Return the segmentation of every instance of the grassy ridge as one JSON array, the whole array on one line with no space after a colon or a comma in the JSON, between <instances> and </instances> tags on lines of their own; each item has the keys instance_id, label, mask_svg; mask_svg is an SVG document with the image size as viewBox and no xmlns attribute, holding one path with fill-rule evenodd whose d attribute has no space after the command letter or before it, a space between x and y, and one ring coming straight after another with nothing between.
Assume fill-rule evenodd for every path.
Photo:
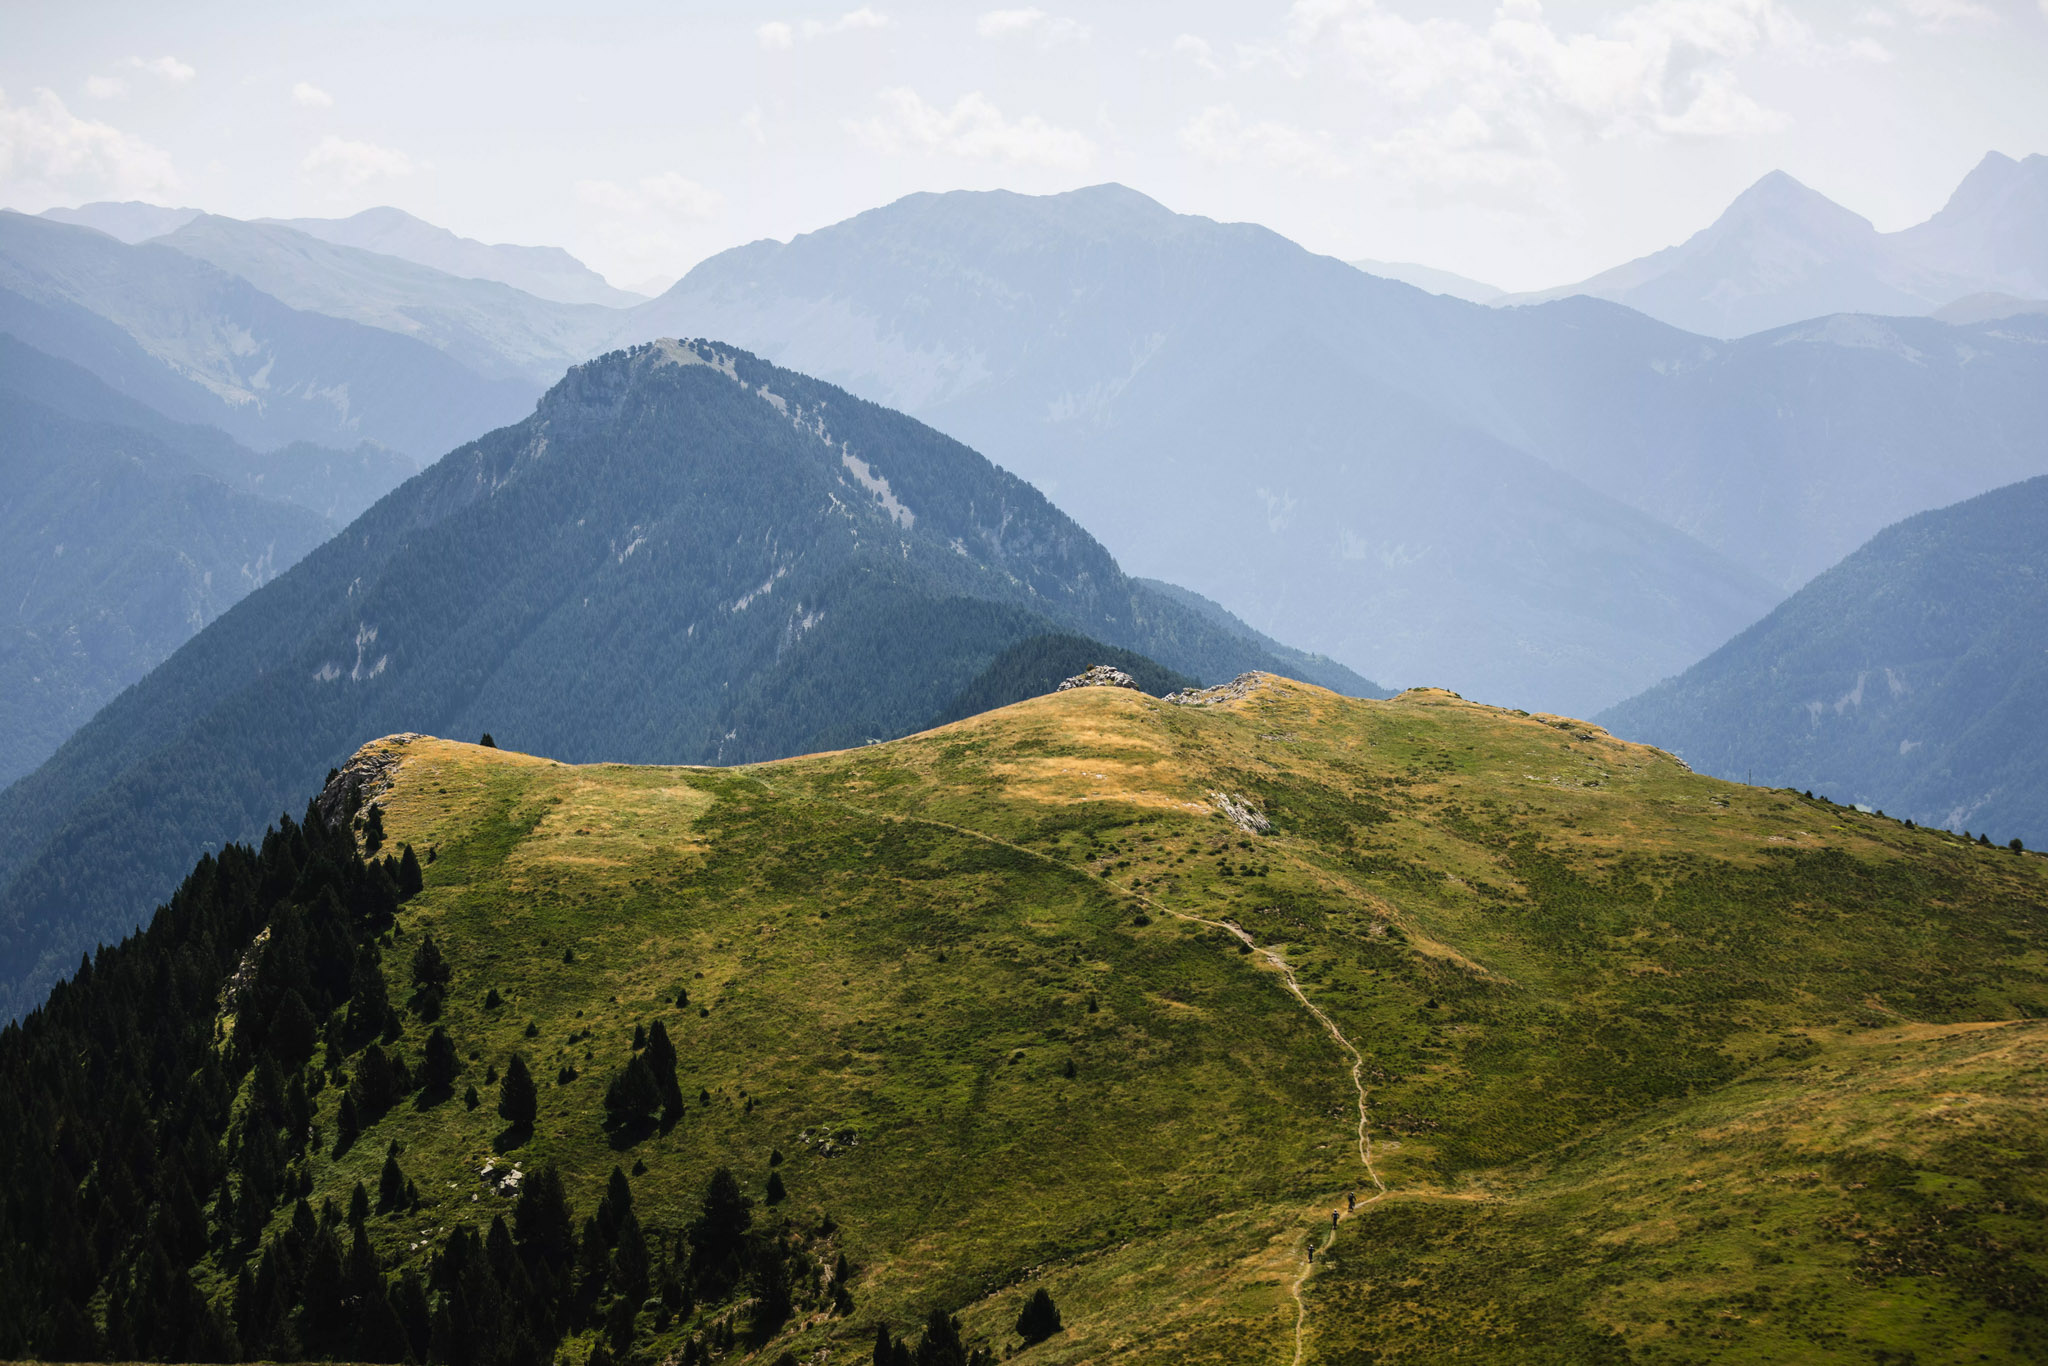
<instances>
[{"instance_id":1,"label":"grassy ridge","mask_svg":"<svg viewBox=\"0 0 2048 1366\"><path fill-rule=\"evenodd\" d=\"M397 1000L406 945L431 931L456 969L444 1020L475 1083L517 1049L542 1081L540 1122L517 1162L559 1161L579 1209L625 1164L651 1231L679 1228L712 1166L729 1163L758 1197L777 1149L797 1220L829 1212L855 1273L853 1318L806 1320L766 1355L858 1340L942 1305L1000 1349L1024 1294L1046 1284L1069 1325L1032 1360L1292 1361L1303 1250L1346 1191L1366 1193L1347 1058L1260 955L1182 914L1236 923L1279 959L1364 1056L1377 1170L1392 1194L1348 1220L1303 1290L1308 1360L1480 1360L1783 1359L1788 1343L1932 1353L1964 1323L1993 1360L2038 1344L2040 1098L2038 1027L1951 1028L2048 1014L2044 863L1784 794L1722 784L1575 722L1496 711L1430 691L1369 703L1275 680L1241 700L1185 709L1112 688L1042 698L892 744L736 770L576 766L430 739L379 742L402 760L382 806L389 836L438 851L385 959ZM492 1213L495 1116L451 1102L393 1114L314 1180L339 1199L397 1137L424 1208L373 1220L380 1251L402 1261L424 1231ZM675 1040L691 1114L671 1129L616 1148L601 1128L603 1091L638 1024L660 1018ZM1219 815L1216 793L1247 801L1273 823L1254 835Z\"/></svg>"}]
</instances>

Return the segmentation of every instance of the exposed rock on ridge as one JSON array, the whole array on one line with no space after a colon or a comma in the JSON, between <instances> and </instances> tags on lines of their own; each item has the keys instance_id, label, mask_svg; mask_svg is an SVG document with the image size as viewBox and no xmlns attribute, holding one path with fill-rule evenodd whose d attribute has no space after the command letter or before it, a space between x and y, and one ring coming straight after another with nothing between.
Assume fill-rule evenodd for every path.
<instances>
[{"instance_id":1,"label":"exposed rock on ridge","mask_svg":"<svg viewBox=\"0 0 2048 1366\"><path fill-rule=\"evenodd\" d=\"M1081 673L1063 680L1055 691L1065 691L1086 687L1116 687L1138 689L1139 685L1130 675L1109 665L1096 665Z\"/></svg>"}]
</instances>

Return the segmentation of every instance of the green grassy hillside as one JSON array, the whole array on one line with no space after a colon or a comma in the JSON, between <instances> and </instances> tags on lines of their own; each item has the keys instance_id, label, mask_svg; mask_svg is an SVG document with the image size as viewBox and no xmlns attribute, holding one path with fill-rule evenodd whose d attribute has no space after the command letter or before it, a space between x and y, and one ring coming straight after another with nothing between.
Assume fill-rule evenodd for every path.
<instances>
[{"instance_id":1,"label":"green grassy hillside","mask_svg":"<svg viewBox=\"0 0 2048 1366\"><path fill-rule=\"evenodd\" d=\"M1368 702L1270 678L1189 707L1110 687L1046 696L889 744L733 769L584 766L413 735L367 745L329 794L360 782L389 844L422 851L425 881L381 940L393 1052L420 1059L436 1026L453 1041L460 1075L388 1111L336 1156L342 1098L369 1064L337 1011L305 1067L315 1140L296 1162L311 1210L378 1187L390 1153L414 1192L362 1226L393 1287L411 1272L437 1296L451 1235L525 1210L504 1178L558 1168L577 1220L598 1207L618 1166L658 1263L687 1240L712 1172L727 1166L799 1271L791 1316L766 1341L745 1336L760 1283L617 1310L601 1294L567 1320L558 1353L580 1365L605 1334L632 1360L867 1361L878 1324L907 1333L936 1310L958 1314L967 1344L1037 1362L1699 1362L2033 1360L2048 1350L2044 1078L2048 1078L2048 862L1788 794L1722 783L1576 721L1495 710L1429 690ZM681 1116L607 1128L607 1093L656 1021L676 1050ZM194 1262L197 1292L238 1321L256 1285L219 1240ZM532 1128L508 1129L493 1105L514 1053L540 1083ZM405 967L430 935L452 974L434 1024ZM1026 1349L1013 1325L1038 1288L1057 1302L1065 1330ZM269 1218L274 1239L294 1220L289 1198Z\"/></svg>"},{"instance_id":2,"label":"green grassy hillside","mask_svg":"<svg viewBox=\"0 0 2048 1366\"><path fill-rule=\"evenodd\" d=\"M402 930L445 943L457 976L444 1024L487 1063L524 1050L543 1079L540 1121L520 1160L560 1162L573 1196L594 1199L614 1161L646 1164L634 1187L648 1223L681 1225L711 1168L730 1163L757 1194L778 1148L792 1213L837 1221L857 1311L798 1331L799 1352L945 1307L999 1345L1025 1293L1049 1287L1069 1325L1039 1359L1291 1360L1300 1315L1308 1360L1440 1360L1450 1342L1473 1359L1786 1359L1787 1354L1978 1350L2010 1359L2042 1350L2042 1058L2048 999L2044 863L1791 796L1721 784L1577 724L1499 712L1426 691L1375 704L1277 682L1211 708L1179 708L1110 688L1043 698L892 745L732 771L570 766L430 739L372 747L401 759L382 807L391 837L440 852ZM499 1121L446 1106L390 1118L429 1211L387 1221L386 1239L471 1212ZM604 1137L602 1096L638 1025L666 1020L693 1105L683 1122L622 1149ZM315 1175L322 1191L374 1180L387 1133ZM1304 1281L1304 1249L1328 1238L1328 1210L1379 1191ZM1217 791L1264 812L1273 833L1245 833L1218 813ZM1206 921L1242 925L1257 953Z\"/></svg>"}]
</instances>

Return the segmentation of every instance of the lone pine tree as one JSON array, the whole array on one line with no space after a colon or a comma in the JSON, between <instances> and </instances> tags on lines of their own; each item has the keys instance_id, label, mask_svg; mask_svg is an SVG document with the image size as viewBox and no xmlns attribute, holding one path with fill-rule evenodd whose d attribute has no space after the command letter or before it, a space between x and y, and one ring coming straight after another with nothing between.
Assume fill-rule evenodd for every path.
<instances>
[{"instance_id":1,"label":"lone pine tree","mask_svg":"<svg viewBox=\"0 0 2048 1366\"><path fill-rule=\"evenodd\" d=\"M500 1086L498 1113L515 1132L531 1129L537 1117L537 1090L521 1054L513 1053L510 1058Z\"/></svg>"}]
</instances>

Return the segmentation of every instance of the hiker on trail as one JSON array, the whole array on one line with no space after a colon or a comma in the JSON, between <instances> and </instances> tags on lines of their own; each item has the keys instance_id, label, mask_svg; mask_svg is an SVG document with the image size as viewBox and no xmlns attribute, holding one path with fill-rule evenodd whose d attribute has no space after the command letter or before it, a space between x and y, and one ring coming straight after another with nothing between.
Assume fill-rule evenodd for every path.
<instances>
[{"instance_id":1,"label":"hiker on trail","mask_svg":"<svg viewBox=\"0 0 2048 1366\"><path fill-rule=\"evenodd\" d=\"M1355 1212L1356 1206L1356 1200L1355 1193L1347 1193L1347 1207L1349 1211Z\"/></svg>"},{"instance_id":2,"label":"hiker on trail","mask_svg":"<svg viewBox=\"0 0 2048 1366\"><path fill-rule=\"evenodd\" d=\"M1307 1249L1307 1259L1309 1263L1313 1264L1315 1250L1312 1244Z\"/></svg>"},{"instance_id":3,"label":"hiker on trail","mask_svg":"<svg viewBox=\"0 0 2048 1366\"><path fill-rule=\"evenodd\" d=\"M1333 1210L1331 1215L1333 1231L1338 1225L1340 1216L1338 1211Z\"/></svg>"}]
</instances>

